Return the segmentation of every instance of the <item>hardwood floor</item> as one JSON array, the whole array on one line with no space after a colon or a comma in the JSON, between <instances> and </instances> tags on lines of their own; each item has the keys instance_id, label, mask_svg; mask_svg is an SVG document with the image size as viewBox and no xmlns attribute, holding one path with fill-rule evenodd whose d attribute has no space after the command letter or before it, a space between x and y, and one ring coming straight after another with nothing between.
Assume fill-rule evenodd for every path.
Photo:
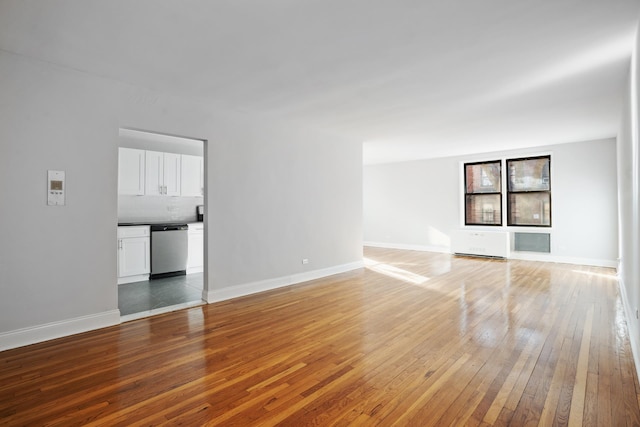
<instances>
[{"instance_id":1,"label":"hardwood floor","mask_svg":"<svg viewBox=\"0 0 640 427\"><path fill-rule=\"evenodd\" d=\"M626 426L640 425L638 385L614 270L561 264L470 259L431 253L365 248L368 268L274 291L130 322L122 325L0 353L0 425L122 425L325 426L334 425L411 426L568 425Z\"/></svg>"}]
</instances>

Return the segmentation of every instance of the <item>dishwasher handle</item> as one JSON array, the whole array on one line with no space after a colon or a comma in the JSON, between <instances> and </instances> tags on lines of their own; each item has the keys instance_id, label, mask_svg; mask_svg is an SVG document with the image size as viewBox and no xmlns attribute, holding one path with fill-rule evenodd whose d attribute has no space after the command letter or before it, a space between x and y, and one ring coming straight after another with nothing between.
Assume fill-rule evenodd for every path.
<instances>
[{"instance_id":1,"label":"dishwasher handle","mask_svg":"<svg viewBox=\"0 0 640 427\"><path fill-rule=\"evenodd\" d=\"M155 225L151 226L151 232L166 231L171 231L188 230L188 226L186 225Z\"/></svg>"}]
</instances>

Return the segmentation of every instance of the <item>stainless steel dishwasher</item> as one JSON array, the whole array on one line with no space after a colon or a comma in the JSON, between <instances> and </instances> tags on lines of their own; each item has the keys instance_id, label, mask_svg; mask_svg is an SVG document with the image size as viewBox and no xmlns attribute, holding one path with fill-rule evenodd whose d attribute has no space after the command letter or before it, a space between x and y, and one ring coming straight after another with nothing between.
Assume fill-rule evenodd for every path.
<instances>
[{"instance_id":1,"label":"stainless steel dishwasher","mask_svg":"<svg viewBox=\"0 0 640 427\"><path fill-rule=\"evenodd\" d=\"M159 278L186 274L186 270L188 250L188 228L187 224L159 224L157 225L151 225L151 270L150 279L155 279Z\"/></svg>"}]
</instances>

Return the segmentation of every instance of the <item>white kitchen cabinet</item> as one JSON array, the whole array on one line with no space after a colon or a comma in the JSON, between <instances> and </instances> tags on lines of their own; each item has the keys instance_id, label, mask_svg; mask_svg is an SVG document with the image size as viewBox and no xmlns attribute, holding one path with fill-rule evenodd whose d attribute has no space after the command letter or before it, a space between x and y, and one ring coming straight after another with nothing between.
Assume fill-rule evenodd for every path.
<instances>
[{"instance_id":1,"label":"white kitchen cabinet","mask_svg":"<svg viewBox=\"0 0 640 427\"><path fill-rule=\"evenodd\" d=\"M181 160L181 196L204 196L204 162L202 156L184 155L183 153Z\"/></svg>"},{"instance_id":2,"label":"white kitchen cabinet","mask_svg":"<svg viewBox=\"0 0 640 427\"><path fill-rule=\"evenodd\" d=\"M181 180L181 155L173 153L164 153L164 175L165 195L172 196L180 196L181 186L180 184Z\"/></svg>"},{"instance_id":3,"label":"white kitchen cabinet","mask_svg":"<svg viewBox=\"0 0 640 427\"><path fill-rule=\"evenodd\" d=\"M118 254L117 258L118 264L118 284L134 282L148 279L150 271L150 226L120 226L117 232L117 242Z\"/></svg>"},{"instance_id":4,"label":"white kitchen cabinet","mask_svg":"<svg viewBox=\"0 0 640 427\"><path fill-rule=\"evenodd\" d=\"M146 151L145 158L145 195L152 195L180 196L181 162L181 154L167 153L152 151Z\"/></svg>"},{"instance_id":5,"label":"white kitchen cabinet","mask_svg":"<svg viewBox=\"0 0 640 427\"><path fill-rule=\"evenodd\" d=\"M145 150L125 148L119 148L118 179L118 195L145 195Z\"/></svg>"},{"instance_id":6,"label":"white kitchen cabinet","mask_svg":"<svg viewBox=\"0 0 640 427\"><path fill-rule=\"evenodd\" d=\"M194 223L188 224L188 246L187 269L187 274L201 272L203 271L204 263L204 258L203 254L204 250L204 226L202 222Z\"/></svg>"}]
</instances>

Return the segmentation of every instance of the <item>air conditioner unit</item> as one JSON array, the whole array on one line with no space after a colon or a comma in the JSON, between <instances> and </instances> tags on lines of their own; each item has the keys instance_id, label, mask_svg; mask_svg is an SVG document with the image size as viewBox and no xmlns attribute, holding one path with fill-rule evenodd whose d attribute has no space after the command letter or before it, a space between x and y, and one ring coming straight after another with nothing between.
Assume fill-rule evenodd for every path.
<instances>
[{"instance_id":1,"label":"air conditioner unit","mask_svg":"<svg viewBox=\"0 0 640 427\"><path fill-rule=\"evenodd\" d=\"M510 251L510 243L509 232L505 231L485 231L463 230L454 230L451 234L451 249L454 254L504 258L508 258Z\"/></svg>"}]
</instances>

